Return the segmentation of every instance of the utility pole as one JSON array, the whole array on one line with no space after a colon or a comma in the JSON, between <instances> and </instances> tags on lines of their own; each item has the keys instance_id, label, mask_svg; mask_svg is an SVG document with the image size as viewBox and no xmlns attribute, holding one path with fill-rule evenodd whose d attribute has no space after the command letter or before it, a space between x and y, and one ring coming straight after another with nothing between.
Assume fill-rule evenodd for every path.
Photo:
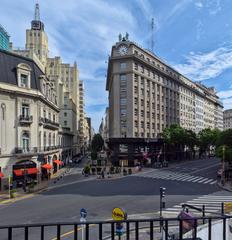
<instances>
[{"instance_id":1,"label":"utility pole","mask_svg":"<svg viewBox=\"0 0 232 240\"><path fill-rule=\"evenodd\" d=\"M151 52L155 51L154 50L154 18L152 18L151 23Z\"/></svg>"},{"instance_id":2,"label":"utility pole","mask_svg":"<svg viewBox=\"0 0 232 240\"><path fill-rule=\"evenodd\" d=\"M225 145L223 145L222 150L223 154L222 159L222 171L221 180L221 184L224 185L225 183Z\"/></svg>"},{"instance_id":3,"label":"utility pole","mask_svg":"<svg viewBox=\"0 0 232 240\"><path fill-rule=\"evenodd\" d=\"M162 211L164 207L165 209L165 202L164 200L165 196L165 192L166 188L162 187L160 187L160 231L162 234L162 238L163 236L163 222L162 218L163 217L162 215Z\"/></svg>"}]
</instances>

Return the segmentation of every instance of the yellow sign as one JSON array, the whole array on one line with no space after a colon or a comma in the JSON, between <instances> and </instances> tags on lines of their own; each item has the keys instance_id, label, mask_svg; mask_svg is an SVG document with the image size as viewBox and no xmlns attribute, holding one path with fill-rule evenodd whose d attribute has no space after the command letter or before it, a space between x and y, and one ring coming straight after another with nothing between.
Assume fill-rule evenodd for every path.
<instances>
[{"instance_id":1,"label":"yellow sign","mask_svg":"<svg viewBox=\"0 0 232 240\"><path fill-rule=\"evenodd\" d=\"M126 220L127 219L127 215L125 211L120 208L114 208L112 212L112 216L113 220L118 221Z\"/></svg>"},{"instance_id":2,"label":"yellow sign","mask_svg":"<svg viewBox=\"0 0 232 240\"><path fill-rule=\"evenodd\" d=\"M224 204L224 211L225 213L229 213L232 212L232 202L227 202L225 203Z\"/></svg>"}]
</instances>

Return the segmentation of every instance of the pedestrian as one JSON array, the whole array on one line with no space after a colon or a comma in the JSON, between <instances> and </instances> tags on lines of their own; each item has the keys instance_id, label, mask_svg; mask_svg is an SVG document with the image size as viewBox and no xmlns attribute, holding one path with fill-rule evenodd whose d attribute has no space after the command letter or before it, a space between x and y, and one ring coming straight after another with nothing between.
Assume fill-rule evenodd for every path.
<instances>
[{"instance_id":1,"label":"pedestrian","mask_svg":"<svg viewBox=\"0 0 232 240\"><path fill-rule=\"evenodd\" d=\"M104 175L104 168L101 173L102 177L103 180L105 176Z\"/></svg>"}]
</instances>

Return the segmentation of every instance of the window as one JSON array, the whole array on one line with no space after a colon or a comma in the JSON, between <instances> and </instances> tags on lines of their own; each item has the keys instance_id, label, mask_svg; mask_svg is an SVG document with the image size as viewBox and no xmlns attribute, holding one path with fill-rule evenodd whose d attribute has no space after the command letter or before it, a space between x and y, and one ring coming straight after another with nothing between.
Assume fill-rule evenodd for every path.
<instances>
[{"instance_id":1,"label":"window","mask_svg":"<svg viewBox=\"0 0 232 240\"><path fill-rule=\"evenodd\" d=\"M20 77L21 85L19 86L24 87L28 87L28 75L24 74L21 74Z\"/></svg>"},{"instance_id":2,"label":"window","mask_svg":"<svg viewBox=\"0 0 232 240\"><path fill-rule=\"evenodd\" d=\"M134 63L134 69L137 70L138 70L138 64L136 63Z\"/></svg>"},{"instance_id":3,"label":"window","mask_svg":"<svg viewBox=\"0 0 232 240\"><path fill-rule=\"evenodd\" d=\"M144 68L145 67L141 66L141 73L144 73Z\"/></svg>"},{"instance_id":4,"label":"window","mask_svg":"<svg viewBox=\"0 0 232 240\"><path fill-rule=\"evenodd\" d=\"M134 115L137 116L138 114L138 110L136 109L134 109Z\"/></svg>"},{"instance_id":5,"label":"window","mask_svg":"<svg viewBox=\"0 0 232 240\"><path fill-rule=\"evenodd\" d=\"M120 68L121 70L125 70L126 68L126 63L120 63Z\"/></svg>"},{"instance_id":6,"label":"window","mask_svg":"<svg viewBox=\"0 0 232 240\"><path fill-rule=\"evenodd\" d=\"M50 147L51 145L51 133L49 133L48 143Z\"/></svg>"},{"instance_id":7,"label":"window","mask_svg":"<svg viewBox=\"0 0 232 240\"><path fill-rule=\"evenodd\" d=\"M44 118L46 118L46 110L44 108L43 113Z\"/></svg>"},{"instance_id":8,"label":"window","mask_svg":"<svg viewBox=\"0 0 232 240\"><path fill-rule=\"evenodd\" d=\"M44 138L43 140L44 144L44 148L46 145L46 132L44 132Z\"/></svg>"},{"instance_id":9,"label":"window","mask_svg":"<svg viewBox=\"0 0 232 240\"><path fill-rule=\"evenodd\" d=\"M64 112L64 117L67 117L67 112Z\"/></svg>"},{"instance_id":10,"label":"window","mask_svg":"<svg viewBox=\"0 0 232 240\"><path fill-rule=\"evenodd\" d=\"M28 132L24 132L22 135L22 144L23 152L29 152L29 133Z\"/></svg>"},{"instance_id":11,"label":"window","mask_svg":"<svg viewBox=\"0 0 232 240\"><path fill-rule=\"evenodd\" d=\"M144 110L141 110L141 117L144 117Z\"/></svg>"},{"instance_id":12,"label":"window","mask_svg":"<svg viewBox=\"0 0 232 240\"><path fill-rule=\"evenodd\" d=\"M64 121L64 126L67 126L67 121Z\"/></svg>"},{"instance_id":13,"label":"window","mask_svg":"<svg viewBox=\"0 0 232 240\"><path fill-rule=\"evenodd\" d=\"M141 128L144 128L144 123L145 122L141 121Z\"/></svg>"},{"instance_id":14,"label":"window","mask_svg":"<svg viewBox=\"0 0 232 240\"><path fill-rule=\"evenodd\" d=\"M29 105L27 104L22 104L22 115L24 118L28 118L29 116Z\"/></svg>"},{"instance_id":15,"label":"window","mask_svg":"<svg viewBox=\"0 0 232 240\"><path fill-rule=\"evenodd\" d=\"M135 126L137 129L138 125L138 121L135 121Z\"/></svg>"},{"instance_id":16,"label":"window","mask_svg":"<svg viewBox=\"0 0 232 240\"><path fill-rule=\"evenodd\" d=\"M127 99L125 98L121 98L120 101L120 105L126 105L127 101Z\"/></svg>"}]
</instances>

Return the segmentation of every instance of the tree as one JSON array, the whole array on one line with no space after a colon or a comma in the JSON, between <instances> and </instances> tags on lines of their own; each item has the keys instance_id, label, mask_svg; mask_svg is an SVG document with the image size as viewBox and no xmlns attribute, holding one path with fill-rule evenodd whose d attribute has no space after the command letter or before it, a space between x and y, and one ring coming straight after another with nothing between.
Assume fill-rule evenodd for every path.
<instances>
[{"instance_id":1,"label":"tree","mask_svg":"<svg viewBox=\"0 0 232 240\"><path fill-rule=\"evenodd\" d=\"M94 151L97 152L101 151L104 145L104 141L101 135L99 134L95 134L92 141L91 146L93 153Z\"/></svg>"},{"instance_id":2,"label":"tree","mask_svg":"<svg viewBox=\"0 0 232 240\"><path fill-rule=\"evenodd\" d=\"M167 149L168 149L173 153L168 155L171 155L175 154L176 158L182 158L182 154L185 144L185 138L186 136L185 129L176 124L174 124L169 127L170 128L165 128L162 134L162 136L164 139L164 141L168 144Z\"/></svg>"},{"instance_id":3,"label":"tree","mask_svg":"<svg viewBox=\"0 0 232 240\"><path fill-rule=\"evenodd\" d=\"M217 146L216 151L216 155L222 159L225 158L223 159L227 162L232 162L232 129L227 129L227 130L220 132L217 139L216 144ZM224 150L224 154L223 152Z\"/></svg>"},{"instance_id":4,"label":"tree","mask_svg":"<svg viewBox=\"0 0 232 240\"><path fill-rule=\"evenodd\" d=\"M219 136L220 132L218 129L211 129L207 128L202 130L198 133L198 144L200 148L200 156L205 152L210 151L210 146L215 146Z\"/></svg>"},{"instance_id":5,"label":"tree","mask_svg":"<svg viewBox=\"0 0 232 240\"><path fill-rule=\"evenodd\" d=\"M217 146L221 146L224 145L232 147L232 129L227 129L227 130L220 132L217 139L216 144Z\"/></svg>"}]
</instances>

